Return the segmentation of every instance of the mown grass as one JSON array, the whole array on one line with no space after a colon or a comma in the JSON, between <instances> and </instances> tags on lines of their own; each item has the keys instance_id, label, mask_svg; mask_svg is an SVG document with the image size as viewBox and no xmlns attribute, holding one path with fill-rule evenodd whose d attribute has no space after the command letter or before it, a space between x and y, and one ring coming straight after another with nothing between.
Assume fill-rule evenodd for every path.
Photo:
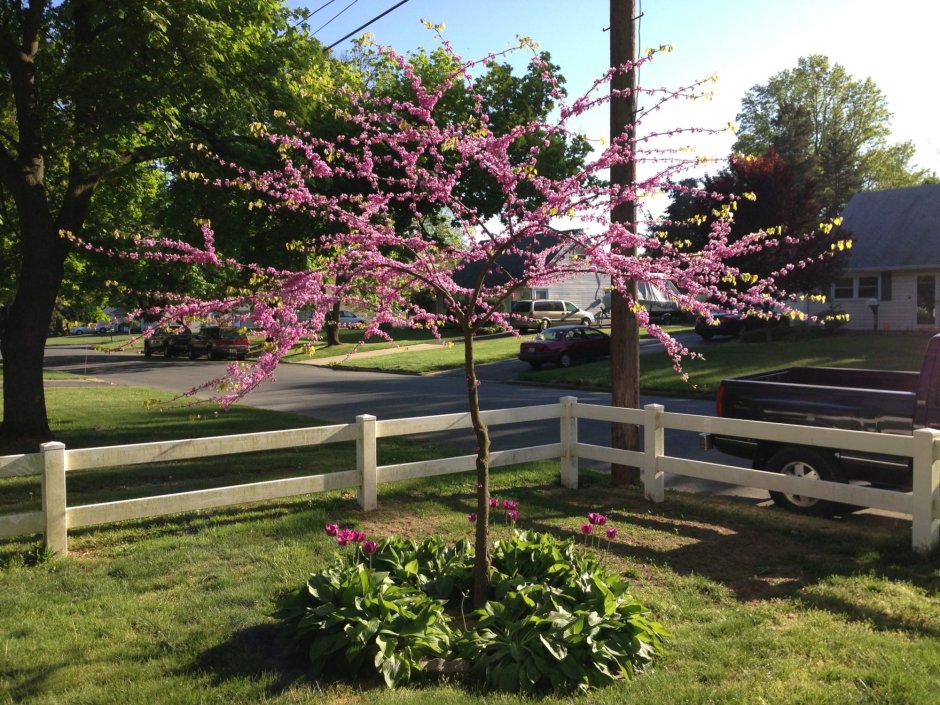
<instances>
[{"instance_id":1,"label":"mown grass","mask_svg":"<svg viewBox=\"0 0 940 705\"><path fill-rule=\"evenodd\" d=\"M356 328L340 329L340 346L327 346L325 339L308 341L298 346L283 358L286 362L307 359L314 356L323 357L339 357L348 355L354 352L363 352L393 348L422 343L432 343L437 341L432 332L427 328L401 329L390 330L391 341L376 337L372 337L364 341L364 330ZM461 336L453 329L441 329L441 340L445 341L457 339Z\"/></svg>"},{"instance_id":2,"label":"mown grass","mask_svg":"<svg viewBox=\"0 0 940 705\"><path fill-rule=\"evenodd\" d=\"M71 532L69 557L48 559L34 537L0 541L0 703L379 703L523 703L524 698L478 693L453 682L388 692L371 682L312 681L271 613L280 596L302 585L308 573L324 565L334 550L321 528L329 520L356 527L373 536L442 534L453 540L466 534L475 481L468 474L380 487L379 510L364 514L349 491ZM910 553L910 523L866 515L837 522L798 517L740 501L671 494L663 505L648 505L635 489L609 488L605 475L584 471L579 491L562 490L557 483L557 464L546 462L494 473L495 493L521 501L523 528L573 535L586 511L604 511L621 531L605 559L631 581L636 595L673 634L669 654L639 679L582 697L544 698L543 703L614 703L660 705L679 703L780 704L935 703L940 689L940 571L936 559ZM143 409L139 399L158 396L152 391L127 392L104 404L106 390L51 390L50 407L59 437L72 446L124 440L129 434L142 440L309 424L308 418L240 409L216 418L210 410ZM96 491L135 482L136 469L110 475ZM304 472L331 471L334 460L307 459ZM435 449L417 446L400 451L412 457L435 453ZM215 461L216 473L232 467L231 456ZM205 467L180 474L198 483ZM247 468L230 479L241 482L254 474ZM263 472L264 456L253 468Z\"/></svg>"},{"instance_id":3,"label":"mown grass","mask_svg":"<svg viewBox=\"0 0 940 705\"><path fill-rule=\"evenodd\" d=\"M672 362L664 353L649 353L641 356L641 386L644 392L662 392L682 394L714 392L722 379L790 366L818 366L905 370L919 370L930 334L846 334L803 341L780 341L769 343L744 343L734 340L709 342L696 348L705 358L684 361L682 366L689 379L686 383L673 369ZM610 387L610 364L608 359L564 369L552 368L521 373L519 378L523 381L605 388Z\"/></svg>"},{"instance_id":4,"label":"mown grass","mask_svg":"<svg viewBox=\"0 0 940 705\"><path fill-rule=\"evenodd\" d=\"M460 343L445 342L438 348L431 350L413 350L397 355L357 359L353 358L339 362L342 367L352 369L364 369L407 374L426 374L460 368L464 365L464 346ZM529 335L486 338L474 341L474 356L477 364L483 364L518 358L521 341L533 339L534 333ZM675 332L688 330L688 326L670 326L666 329Z\"/></svg>"}]
</instances>

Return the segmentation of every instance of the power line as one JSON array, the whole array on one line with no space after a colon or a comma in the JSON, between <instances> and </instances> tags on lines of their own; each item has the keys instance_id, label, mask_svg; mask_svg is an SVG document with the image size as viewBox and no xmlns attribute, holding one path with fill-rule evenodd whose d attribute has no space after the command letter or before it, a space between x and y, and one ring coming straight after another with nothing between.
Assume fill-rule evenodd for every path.
<instances>
[{"instance_id":1,"label":"power line","mask_svg":"<svg viewBox=\"0 0 940 705\"><path fill-rule=\"evenodd\" d=\"M359 1L357 0L353 0L338 13L312 33L314 36L326 27L343 14L354 5Z\"/></svg>"},{"instance_id":2,"label":"power line","mask_svg":"<svg viewBox=\"0 0 940 705\"><path fill-rule=\"evenodd\" d=\"M353 30L343 37L327 47L327 49L331 49L344 41L377 21L408 2L410 0L401 0L401 1L378 15L374 17L367 22Z\"/></svg>"},{"instance_id":3,"label":"power line","mask_svg":"<svg viewBox=\"0 0 940 705\"><path fill-rule=\"evenodd\" d=\"M309 10L302 16L292 25L291 24L291 29L295 28L301 24L307 21L312 17L328 6L334 3L337 0L328 0L328 1L316 9L317 10L309 11Z\"/></svg>"}]
</instances>

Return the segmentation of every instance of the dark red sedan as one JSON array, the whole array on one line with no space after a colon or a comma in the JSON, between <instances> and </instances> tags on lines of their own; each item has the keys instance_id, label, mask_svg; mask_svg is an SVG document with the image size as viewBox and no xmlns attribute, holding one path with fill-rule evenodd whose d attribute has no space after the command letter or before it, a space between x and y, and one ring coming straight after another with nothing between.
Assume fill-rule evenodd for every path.
<instances>
[{"instance_id":1,"label":"dark red sedan","mask_svg":"<svg viewBox=\"0 0 940 705\"><path fill-rule=\"evenodd\" d=\"M553 363L563 367L570 367L573 362L579 360L593 360L610 354L610 339L608 335L599 330L586 326L559 326L546 329L532 340L521 343L520 350L518 358L537 369L544 363Z\"/></svg>"}]
</instances>

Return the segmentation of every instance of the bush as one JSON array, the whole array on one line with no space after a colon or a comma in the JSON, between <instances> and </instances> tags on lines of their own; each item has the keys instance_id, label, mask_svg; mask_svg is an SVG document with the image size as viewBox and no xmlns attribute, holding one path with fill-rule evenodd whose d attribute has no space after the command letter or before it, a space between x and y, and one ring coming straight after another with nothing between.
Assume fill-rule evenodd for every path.
<instances>
[{"instance_id":1,"label":"bush","mask_svg":"<svg viewBox=\"0 0 940 705\"><path fill-rule=\"evenodd\" d=\"M471 676L491 689L535 693L586 690L640 673L663 648L667 633L629 593L627 583L602 567L595 554L547 534L514 531L510 539L495 541L492 553L493 598L481 609L463 616L463 604L472 583L473 547L466 539L450 546L436 536L420 542L397 538L386 539L364 550L354 544L351 556L337 554L329 568L311 575L305 587L285 601L276 615L288 623L296 644L307 651L315 676L327 672L356 677L375 670L390 688L407 683L423 672L431 659L467 660ZM454 627L452 615L461 614L461 628Z\"/></svg>"}]
</instances>

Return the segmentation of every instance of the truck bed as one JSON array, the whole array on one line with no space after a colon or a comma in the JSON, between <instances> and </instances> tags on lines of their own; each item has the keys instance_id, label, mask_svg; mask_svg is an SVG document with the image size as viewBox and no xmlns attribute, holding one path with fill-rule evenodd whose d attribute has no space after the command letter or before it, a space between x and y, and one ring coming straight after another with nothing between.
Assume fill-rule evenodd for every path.
<instances>
[{"instance_id":1,"label":"truck bed","mask_svg":"<svg viewBox=\"0 0 940 705\"><path fill-rule=\"evenodd\" d=\"M725 380L722 384L721 416L852 430L905 434L912 434L920 373L836 368L795 367Z\"/></svg>"}]
</instances>

